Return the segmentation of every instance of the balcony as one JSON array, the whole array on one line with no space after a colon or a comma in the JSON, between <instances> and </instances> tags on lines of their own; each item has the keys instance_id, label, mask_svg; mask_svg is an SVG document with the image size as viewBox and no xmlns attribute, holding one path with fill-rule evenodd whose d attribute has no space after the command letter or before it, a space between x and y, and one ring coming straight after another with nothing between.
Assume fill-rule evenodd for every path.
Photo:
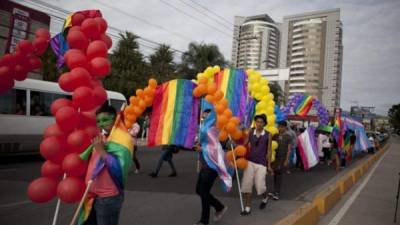
<instances>
[{"instance_id":1,"label":"balcony","mask_svg":"<svg viewBox=\"0 0 400 225\"><path fill-rule=\"evenodd\" d=\"M300 74L304 74L306 72L303 70L298 70L296 71L290 71L290 75Z\"/></svg>"}]
</instances>

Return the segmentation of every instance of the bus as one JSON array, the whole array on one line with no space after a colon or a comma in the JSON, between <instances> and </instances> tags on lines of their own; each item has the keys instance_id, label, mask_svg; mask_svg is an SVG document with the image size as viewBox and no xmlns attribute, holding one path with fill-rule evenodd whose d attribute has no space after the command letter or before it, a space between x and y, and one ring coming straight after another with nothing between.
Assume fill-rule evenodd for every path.
<instances>
[{"instance_id":1,"label":"bus","mask_svg":"<svg viewBox=\"0 0 400 225\"><path fill-rule=\"evenodd\" d=\"M0 94L0 156L24 155L39 154L39 145L43 137L44 130L51 124L55 123L55 119L51 114L50 108L53 101L59 98L65 98L72 99L71 93L64 92L57 83L33 79L27 79L23 81L16 82L14 87L6 93ZM126 98L120 93L111 91L107 91L108 98L108 102L118 110L126 102Z\"/></svg>"}]
</instances>

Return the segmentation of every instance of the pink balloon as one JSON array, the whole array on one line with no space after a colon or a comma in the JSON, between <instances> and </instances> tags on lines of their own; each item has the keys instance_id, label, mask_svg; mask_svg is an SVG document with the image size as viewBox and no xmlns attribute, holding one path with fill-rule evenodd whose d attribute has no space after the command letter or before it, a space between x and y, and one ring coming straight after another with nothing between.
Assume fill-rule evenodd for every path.
<instances>
[{"instance_id":1,"label":"pink balloon","mask_svg":"<svg viewBox=\"0 0 400 225\"><path fill-rule=\"evenodd\" d=\"M32 201L36 203L44 203L49 201L53 198L54 198L57 192L57 180L50 178L46 177L42 177L34 180L30 183L27 190L27 194L28 196L31 200Z\"/></svg>"}]
</instances>

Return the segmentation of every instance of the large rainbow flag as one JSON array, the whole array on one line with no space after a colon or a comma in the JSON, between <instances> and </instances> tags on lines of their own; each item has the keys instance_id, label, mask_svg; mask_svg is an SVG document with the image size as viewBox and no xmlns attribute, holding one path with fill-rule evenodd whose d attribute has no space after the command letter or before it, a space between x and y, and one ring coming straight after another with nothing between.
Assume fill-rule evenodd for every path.
<instances>
[{"instance_id":1,"label":"large rainbow flag","mask_svg":"<svg viewBox=\"0 0 400 225\"><path fill-rule=\"evenodd\" d=\"M101 158L97 161L95 168L91 171L88 171L87 173L91 180L95 180L97 176L103 169L107 169L112 179L117 187L122 194L126 183L129 169L132 164L132 159L133 145L132 138L125 127L122 122L121 115L119 115L114 126L109 135L105 144L105 150L107 151L107 155L105 159ZM77 224L79 225L83 224L88 218L90 214L94 202L95 196L89 195L85 200L78 217ZM91 144L84 152L79 155L84 160L88 161L93 151L93 147Z\"/></svg>"},{"instance_id":2,"label":"large rainbow flag","mask_svg":"<svg viewBox=\"0 0 400 225\"><path fill-rule=\"evenodd\" d=\"M198 124L198 115L199 99L192 96L192 92L196 85L196 84L188 80L178 79L164 83L157 88L153 103L153 110L151 118L148 140L148 146L171 144L188 148L192 148L196 136Z\"/></svg>"},{"instance_id":3,"label":"large rainbow flag","mask_svg":"<svg viewBox=\"0 0 400 225\"><path fill-rule=\"evenodd\" d=\"M245 72L241 69L225 69L220 72L214 75L214 81L217 86L217 89L222 91L224 93L224 97L229 101L229 108L231 109L234 116L238 116L241 121L244 122L247 120L246 115L246 106L248 102L248 97L246 76Z\"/></svg>"}]
</instances>

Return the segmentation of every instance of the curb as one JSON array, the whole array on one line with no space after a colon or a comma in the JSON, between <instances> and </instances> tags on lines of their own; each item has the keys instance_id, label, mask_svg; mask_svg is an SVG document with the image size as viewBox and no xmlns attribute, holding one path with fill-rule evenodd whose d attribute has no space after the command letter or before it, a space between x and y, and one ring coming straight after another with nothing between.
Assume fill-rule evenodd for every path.
<instances>
[{"instance_id":1,"label":"curb","mask_svg":"<svg viewBox=\"0 0 400 225\"><path fill-rule=\"evenodd\" d=\"M317 224L319 220L322 215L326 215L335 205L341 198L363 175L367 173L368 169L386 152L390 145L389 143L386 143L384 147L373 155L370 155L367 159L360 163L360 165L344 174L336 183L329 186L318 193L311 202L306 203L296 210L276 223L276 225L313 225Z\"/></svg>"}]
</instances>

